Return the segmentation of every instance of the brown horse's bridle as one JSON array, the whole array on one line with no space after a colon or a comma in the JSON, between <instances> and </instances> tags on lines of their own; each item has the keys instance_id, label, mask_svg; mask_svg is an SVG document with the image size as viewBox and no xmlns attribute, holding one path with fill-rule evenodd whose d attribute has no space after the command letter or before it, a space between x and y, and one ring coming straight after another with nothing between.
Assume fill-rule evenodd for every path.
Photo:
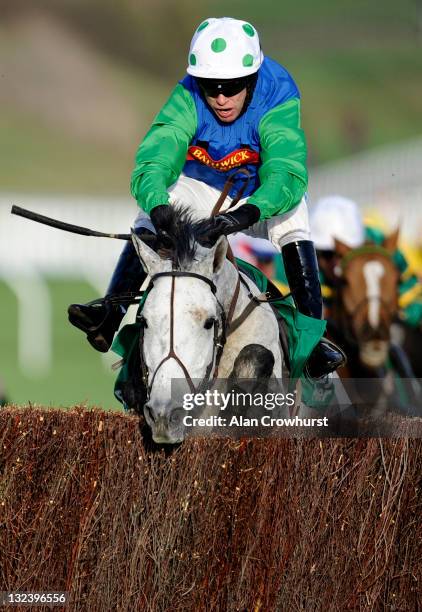
<instances>
[{"instance_id":1,"label":"brown horse's bridle","mask_svg":"<svg viewBox=\"0 0 422 612\"><path fill-rule=\"evenodd\" d=\"M350 262L360 255L371 254L376 254L381 255L390 261L392 261L393 257L389 251L381 246L377 245L365 245L352 251L342 258L339 265L344 273ZM344 309L341 313L341 317L343 324L343 332L346 341L350 344L360 344L360 339L352 331L349 319L351 314ZM352 311L355 316L358 313L374 298L366 296L359 301ZM384 301L379 295L375 299L390 315L394 315L394 307L391 302ZM337 293L340 302L342 301L341 288Z\"/></svg>"}]
</instances>

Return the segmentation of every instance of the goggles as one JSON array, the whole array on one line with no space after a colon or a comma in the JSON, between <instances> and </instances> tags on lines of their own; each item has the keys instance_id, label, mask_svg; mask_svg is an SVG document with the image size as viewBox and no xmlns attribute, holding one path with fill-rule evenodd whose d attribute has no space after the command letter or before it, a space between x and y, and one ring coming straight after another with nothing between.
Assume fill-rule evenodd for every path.
<instances>
[{"instance_id":1,"label":"goggles","mask_svg":"<svg viewBox=\"0 0 422 612\"><path fill-rule=\"evenodd\" d=\"M208 97L216 98L221 94L226 97L231 97L239 93L246 88L250 80L248 77L244 77L236 79L217 79L195 78L205 96Z\"/></svg>"}]
</instances>

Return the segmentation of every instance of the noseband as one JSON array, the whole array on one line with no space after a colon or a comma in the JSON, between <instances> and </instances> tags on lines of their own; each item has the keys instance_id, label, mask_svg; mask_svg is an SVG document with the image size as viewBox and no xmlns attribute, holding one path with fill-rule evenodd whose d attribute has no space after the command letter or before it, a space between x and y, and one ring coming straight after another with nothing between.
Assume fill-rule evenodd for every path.
<instances>
[{"instance_id":1,"label":"noseband","mask_svg":"<svg viewBox=\"0 0 422 612\"><path fill-rule=\"evenodd\" d=\"M152 386L158 371L163 364L170 359L174 359L181 368L192 393L200 393L204 388L210 379L212 370L214 365L213 381L217 376L219 364L226 341L226 334L228 321L234 310L239 291L237 286L230 305L229 314L227 318L224 309L222 305L216 296L217 290L216 286L213 281L202 275L192 272L186 272L174 270L167 272L161 272L154 275L151 279L147 292L151 289L156 279L162 277L169 277L172 279L171 290L170 313L170 342L169 351L167 355L159 364L153 374L152 379L150 384L148 384L149 376L149 371L145 359L143 347L144 333L144 328L141 324L140 331L140 348L142 379L147 391L147 397L149 398ZM206 369L205 376L196 388L186 367L174 350L174 309L175 279L178 277L187 277L196 278L206 283L210 288L215 298L220 309L221 333L218 335L219 320L215 319L214 323L213 352L211 360Z\"/></svg>"}]
</instances>

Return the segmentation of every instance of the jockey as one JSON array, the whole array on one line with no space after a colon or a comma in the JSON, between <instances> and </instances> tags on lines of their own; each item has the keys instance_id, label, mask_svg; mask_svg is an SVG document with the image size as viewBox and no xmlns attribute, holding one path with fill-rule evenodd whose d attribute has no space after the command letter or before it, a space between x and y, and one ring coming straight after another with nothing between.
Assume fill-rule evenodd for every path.
<instances>
[{"instance_id":1,"label":"jockey","mask_svg":"<svg viewBox=\"0 0 422 612\"><path fill-rule=\"evenodd\" d=\"M311 241L306 200L307 178L305 137L300 125L300 96L298 88L286 69L262 53L257 32L254 27L245 21L225 17L207 19L198 26L191 43L186 76L176 85L138 148L131 184L131 191L141 209L135 223L135 231L154 232L166 207L179 202L185 204L197 219L208 218L230 175L238 168L247 169L249 178L239 203L229 211L225 212L241 187L245 185L245 177L238 172L222 208L222 212L210 220L205 244L213 244L220 234L248 230L254 235L269 238L282 257L296 306L301 313L316 318L322 318L322 300L314 245ZM107 295L136 290L144 277L133 246L129 243L125 246L104 301L86 305L74 304L69 307L69 320L88 334L88 339L97 350L108 351L124 313L122 309L107 303ZM323 338L312 353L307 365L309 375L317 378L335 370L344 360L343 353Z\"/></svg>"},{"instance_id":2,"label":"jockey","mask_svg":"<svg viewBox=\"0 0 422 612\"><path fill-rule=\"evenodd\" d=\"M311 209L310 220L312 236L317 251L324 302L329 307L333 297L337 278L335 271L338 260L335 255L335 238L351 248L358 248L367 242L381 245L385 237L384 233L372 226L365 226L358 206L354 201L337 195L333 195L319 199ZM393 255L393 259L400 273L399 290L399 299L400 317L403 322L412 327L422 327L422 285L417 276L409 266L402 252L397 249Z\"/></svg>"}]
</instances>

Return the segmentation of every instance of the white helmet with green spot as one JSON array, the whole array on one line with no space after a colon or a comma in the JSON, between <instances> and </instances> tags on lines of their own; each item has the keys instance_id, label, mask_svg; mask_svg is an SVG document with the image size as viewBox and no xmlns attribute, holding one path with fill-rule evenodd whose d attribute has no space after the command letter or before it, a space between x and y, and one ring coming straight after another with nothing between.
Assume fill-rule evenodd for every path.
<instances>
[{"instance_id":1,"label":"white helmet with green spot","mask_svg":"<svg viewBox=\"0 0 422 612\"><path fill-rule=\"evenodd\" d=\"M212 79L231 79L250 75L256 72L262 64L264 57L260 47L258 34L254 27L247 22L227 17L221 18L209 18L202 22L197 29L192 39L189 54L189 64L187 68L187 73L196 77Z\"/></svg>"}]
</instances>

